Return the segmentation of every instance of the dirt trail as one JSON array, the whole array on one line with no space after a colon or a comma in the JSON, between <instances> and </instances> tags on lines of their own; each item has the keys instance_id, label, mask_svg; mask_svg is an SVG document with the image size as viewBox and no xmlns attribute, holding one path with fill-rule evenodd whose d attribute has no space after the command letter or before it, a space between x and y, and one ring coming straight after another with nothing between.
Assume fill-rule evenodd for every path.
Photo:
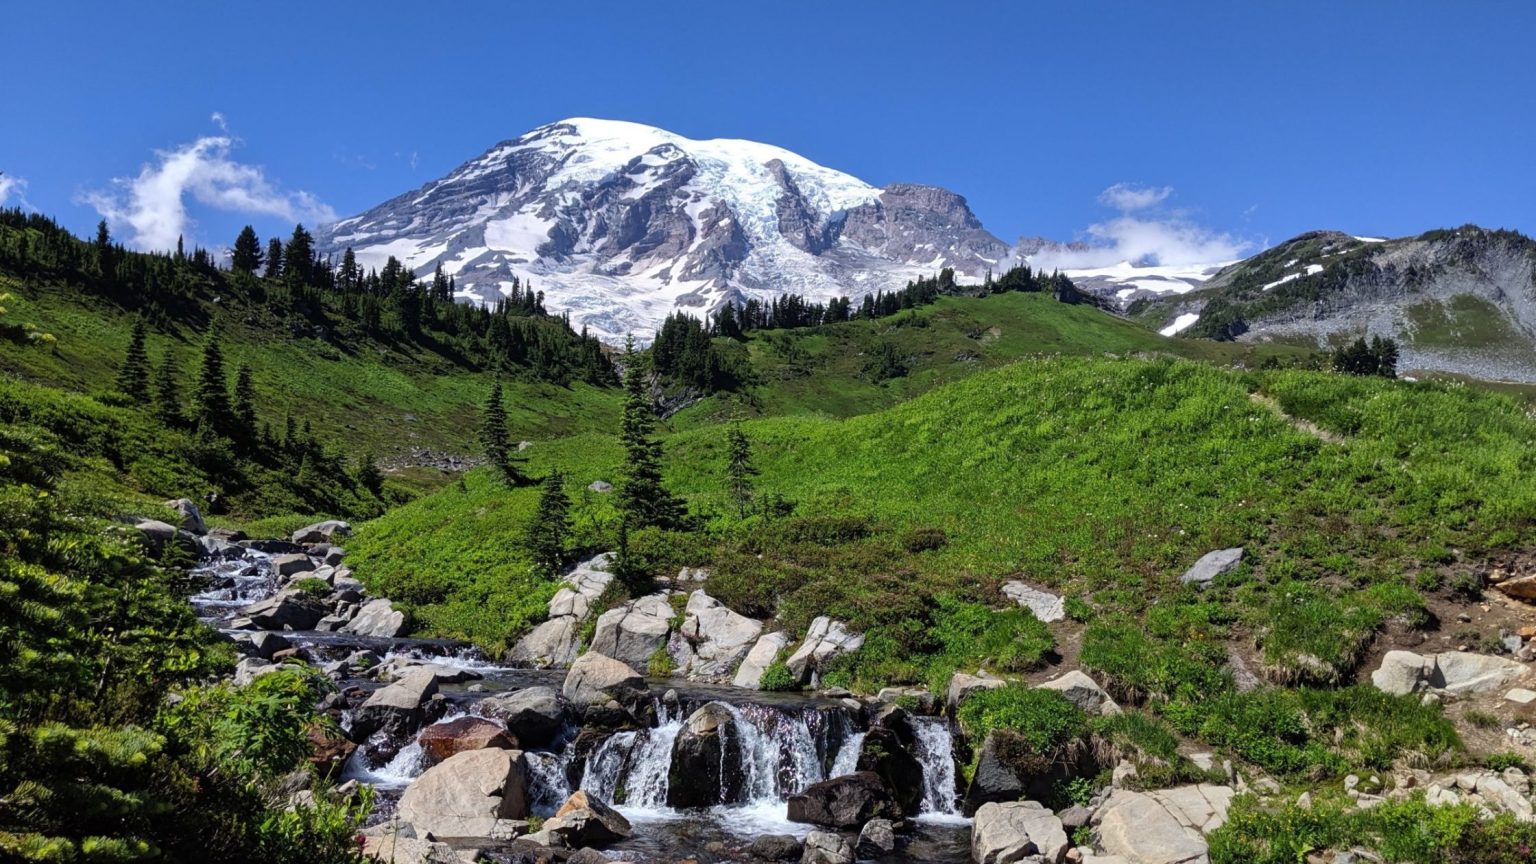
<instances>
[{"instance_id":1,"label":"dirt trail","mask_svg":"<svg viewBox=\"0 0 1536 864\"><path fill-rule=\"evenodd\" d=\"M1287 414L1276 400L1259 392L1252 392L1249 397L1253 402L1268 409L1287 422L1299 431L1331 444L1342 444L1346 439L1342 436L1324 429L1310 421L1292 416Z\"/></svg>"}]
</instances>

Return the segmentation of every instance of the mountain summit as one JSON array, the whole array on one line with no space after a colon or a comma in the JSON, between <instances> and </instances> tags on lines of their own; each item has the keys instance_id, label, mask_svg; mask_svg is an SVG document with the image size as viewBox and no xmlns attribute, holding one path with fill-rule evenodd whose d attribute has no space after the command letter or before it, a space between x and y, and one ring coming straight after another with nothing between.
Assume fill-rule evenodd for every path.
<instances>
[{"instance_id":1,"label":"mountain summit","mask_svg":"<svg viewBox=\"0 0 1536 864\"><path fill-rule=\"evenodd\" d=\"M727 302L797 293L818 301L902 287L909 279L948 267L977 280L1009 254L1009 246L985 230L961 196L941 188L906 183L879 188L775 146L732 139L692 140L654 127L622 121L574 118L543 126L494 147L440 179L324 228L316 236L321 250L337 253L350 246L364 267L382 267L391 255L426 277L439 266L455 279L459 298L495 301L517 281L544 292L546 306L607 339L650 334L676 309L702 314Z\"/></svg>"}]
</instances>

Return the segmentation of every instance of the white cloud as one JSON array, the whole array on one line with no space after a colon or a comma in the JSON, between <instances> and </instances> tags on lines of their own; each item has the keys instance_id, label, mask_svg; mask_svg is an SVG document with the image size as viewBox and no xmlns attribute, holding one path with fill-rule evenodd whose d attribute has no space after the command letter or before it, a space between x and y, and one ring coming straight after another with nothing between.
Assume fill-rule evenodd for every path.
<instances>
[{"instance_id":1,"label":"white cloud","mask_svg":"<svg viewBox=\"0 0 1536 864\"><path fill-rule=\"evenodd\" d=\"M210 120L221 129L220 130L227 133L228 129L226 119L222 112L216 111L211 114Z\"/></svg>"},{"instance_id":2,"label":"white cloud","mask_svg":"<svg viewBox=\"0 0 1536 864\"><path fill-rule=\"evenodd\" d=\"M1184 211L1153 209L1173 193L1172 187L1149 187L1116 183L1098 196L1101 203L1120 211L1115 218L1088 226L1086 248L1047 248L1029 257L1033 266L1050 269L1087 269L1112 266L1124 262L1141 265L1183 266L1222 263L1240 258L1254 244L1231 234L1217 231L1194 221Z\"/></svg>"},{"instance_id":3,"label":"white cloud","mask_svg":"<svg viewBox=\"0 0 1536 864\"><path fill-rule=\"evenodd\" d=\"M0 174L0 206L6 206L13 195L20 206L31 209L25 197L28 182L23 178L10 175Z\"/></svg>"},{"instance_id":4,"label":"white cloud","mask_svg":"<svg viewBox=\"0 0 1536 864\"><path fill-rule=\"evenodd\" d=\"M1099 196L1098 200L1105 205L1124 212L1140 210L1159 204L1170 196L1173 191L1172 187L1150 187L1134 184L1118 183L1104 190Z\"/></svg>"},{"instance_id":5,"label":"white cloud","mask_svg":"<svg viewBox=\"0 0 1536 864\"><path fill-rule=\"evenodd\" d=\"M287 222L324 223L336 220L336 212L307 191L281 191L266 179L262 168L237 162L229 156L237 141L229 136L207 136L173 150L156 152L156 162L145 164L137 176L114 178L112 189L94 191L83 198L115 227L130 231L129 244L142 249L159 250L172 249L192 224L186 208L186 195L201 204L218 210L275 217ZM222 115L214 114L215 121L223 120Z\"/></svg>"}]
</instances>

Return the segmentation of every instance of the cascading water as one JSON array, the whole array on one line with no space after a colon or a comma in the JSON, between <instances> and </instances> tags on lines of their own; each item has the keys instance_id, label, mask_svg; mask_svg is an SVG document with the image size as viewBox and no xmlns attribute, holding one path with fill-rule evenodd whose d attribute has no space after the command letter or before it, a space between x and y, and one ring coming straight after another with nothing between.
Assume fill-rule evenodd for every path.
<instances>
[{"instance_id":1,"label":"cascading water","mask_svg":"<svg viewBox=\"0 0 1536 864\"><path fill-rule=\"evenodd\" d=\"M249 548L236 557L217 558L190 570L191 575L206 579L210 585L208 589L189 598L189 602L200 617L207 619L220 617L265 598L276 589L275 577L271 567L271 555Z\"/></svg>"},{"instance_id":2,"label":"cascading water","mask_svg":"<svg viewBox=\"0 0 1536 864\"><path fill-rule=\"evenodd\" d=\"M857 731L849 734L839 749L827 774L828 778L841 776L852 773L856 770L858 759L866 733Z\"/></svg>"},{"instance_id":3,"label":"cascading water","mask_svg":"<svg viewBox=\"0 0 1536 864\"><path fill-rule=\"evenodd\" d=\"M915 756L923 767L923 798L921 809L923 815L958 817L960 813L957 804L956 775L952 736L947 721L939 718L923 717L912 717L910 722L916 739Z\"/></svg>"}]
</instances>

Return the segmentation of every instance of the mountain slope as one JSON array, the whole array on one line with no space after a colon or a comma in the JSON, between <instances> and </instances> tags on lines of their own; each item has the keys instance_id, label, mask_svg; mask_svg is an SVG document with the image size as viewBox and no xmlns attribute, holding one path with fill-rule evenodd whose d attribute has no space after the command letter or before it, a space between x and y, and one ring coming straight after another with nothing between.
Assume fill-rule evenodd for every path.
<instances>
[{"instance_id":1,"label":"mountain slope","mask_svg":"<svg viewBox=\"0 0 1536 864\"><path fill-rule=\"evenodd\" d=\"M1008 246L985 230L959 195L934 187L900 184L880 189L780 148L737 139L697 141L637 123L575 118L541 127L490 149L442 178L318 232L319 248L337 254L350 246L365 267L380 267L393 255L425 276L440 266L454 278L459 298L493 300L517 282L543 290L547 307L613 341L630 332L647 335L674 309L709 310L724 302L794 292L819 300L898 288L914 277L948 267L977 279L1009 253Z\"/></svg>"},{"instance_id":2,"label":"mountain slope","mask_svg":"<svg viewBox=\"0 0 1536 864\"><path fill-rule=\"evenodd\" d=\"M1131 310L1150 325L1191 336L1248 341L1283 341L1329 347L1358 336L1391 336L1402 345L1401 368L1445 371L1490 379L1536 382L1536 242L1518 233L1469 227L1431 231L1419 236L1386 240L1323 231L1304 234L1220 271L1198 291Z\"/></svg>"}]
</instances>

